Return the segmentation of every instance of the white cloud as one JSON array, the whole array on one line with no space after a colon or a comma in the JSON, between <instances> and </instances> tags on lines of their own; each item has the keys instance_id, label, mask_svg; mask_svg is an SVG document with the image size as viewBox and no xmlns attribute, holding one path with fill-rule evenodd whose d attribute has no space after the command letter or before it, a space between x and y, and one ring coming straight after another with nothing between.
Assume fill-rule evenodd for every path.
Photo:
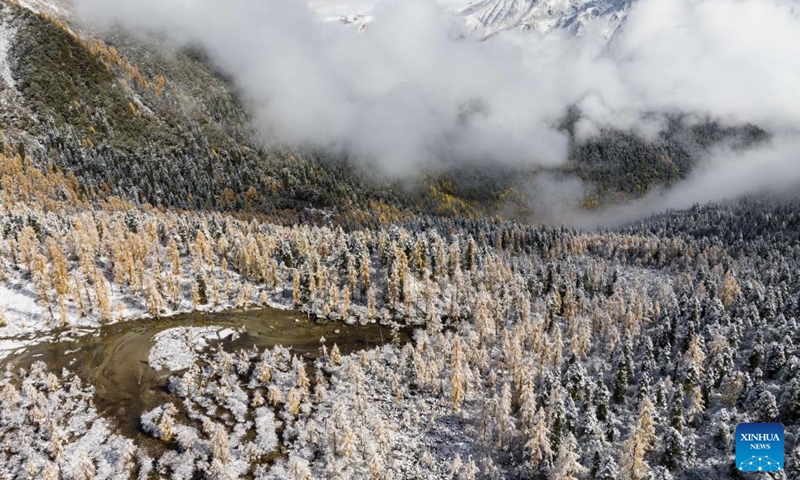
<instances>
[{"instance_id":1,"label":"white cloud","mask_svg":"<svg viewBox=\"0 0 800 480\"><path fill-rule=\"evenodd\" d=\"M253 107L259 123L272 139L338 150L403 175L440 162L479 161L551 166L566 161L567 141L554 127L570 105L578 105L586 116L577 127L583 138L610 124L652 138L662 127L657 113L684 112L730 125L752 122L774 131L797 131L800 124L800 19L797 0L639 0L621 30L608 45L601 31L587 28L579 38L557 31L544 35L533 32L508 32L483 42L472 36L460 19L447 14L433 0L399 0L375 5L373 21L364 32L321 21L308 7L294 0L77 0L78 11L89 21L120 22L132 28L165 31L179 43L202 44L216 64L233 77ZM728 174L748 176L764 162L776 168L794 168L794 151L776 147L772 154L788 156L781 161L729 151L718 154L744 163ZM718 182L713 175L697 181ZM747 178L739 188L747 191ZM730 165L712 161L709 165Z\"/></svg>"},{"instance_id":2,"label":"white cloud","mask_svg":"<svg viewBox=\"0 0 800 480\"><path fill-rule=\"evenodd\" d=\"M761 147L743 152L725 148L715 149L687 179L668 189L659 189L630 204L619 205L591 212L574 209L566 211L550 223L562 223L587 228L622 225L669 209L676 210L686 209L696 204L731 200L745 194L796 192L800 184L800 135L780 135Z\"/></svg>"}]
</instances>

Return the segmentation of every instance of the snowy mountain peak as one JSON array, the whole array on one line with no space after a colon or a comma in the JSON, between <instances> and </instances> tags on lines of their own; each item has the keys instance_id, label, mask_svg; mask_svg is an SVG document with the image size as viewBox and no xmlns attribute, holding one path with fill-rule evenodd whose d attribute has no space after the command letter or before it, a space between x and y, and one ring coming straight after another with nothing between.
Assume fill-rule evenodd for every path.
<instances>
[{"instance_id":1,"label":"snowy mountain peak","mask_svg":"<svg viewBox=\"0 0 800 480\"><path fill-rule=\"evenodd\" d=\"M477 30L481 30L488 36L507 30L516 29L531 29L544 32L557 28L563 28L578 36L588 23L601 22L607 36L611 36L616 29L624 20L634 0L483 0L464 9L462 13L466 18L468 24Z\"/></svg>"}]
</instances>

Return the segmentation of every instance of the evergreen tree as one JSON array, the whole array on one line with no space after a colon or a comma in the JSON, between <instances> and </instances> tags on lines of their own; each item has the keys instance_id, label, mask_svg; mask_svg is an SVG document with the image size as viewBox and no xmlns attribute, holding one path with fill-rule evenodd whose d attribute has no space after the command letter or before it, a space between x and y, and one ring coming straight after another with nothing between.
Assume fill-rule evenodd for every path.
<instances>
[{"instance_id":1,"label":"evergreen tree","mask_svg":"<svg viewBox=\"0 0 800 480\"><path fill-rule=\"evenodd\" d=\"M661 466L657 466L652 470L647 478L650 480L674 480L674 476L670 472L669 470Z\"/></svg>"},{"instance_id":2,"label":"evergreen tree","mask_svg":"<svg viewBox=\"0 0 800 480\"><path fill-rule=\"evenodd\" d=\"M598 378L595 389L592 403L596 410L596 415L599 421L607 421L608 414L610 394L602 379Z\"/></svg>"},{"instance_id":3,"label":"evergreen tree","mask_svg":"<svg viewBox=\"0 0 800 480\"><path fill-rule=\"evenodd\" d=\"M748 371L752 373L757 369L760 368L763 360L764 354L763 336L762 332L758 329L756 336L755 344L753 346L750 355L748 359Z\"/></svg>"},{"instance_id":4,"label":"evergreen tree","mask_svg":"<svg viewBox=\"0 0 800 480\"><path fill-rule=\"evenodd\" d=\"M794 451L787 455L786 462L786 472L790 478L800 478L800 446L796 448L795 447Z\"/></svg>"},{"instance_id":5,"label":"evergreen tree","mask_svg":"<svg viewBox=\"0 0 800 480\"><path fill-rule=\"evenodd\" d=\"M626 338L620 349L620 353L615 366L615 375L613 395L613 399L615 403L623 403L626 397L627 390L633 375L633 351L630 338Z\"/></svg>"},{"instance_id":6,"label":"evergreen tree","mask_svg":"<svg viewBox=\"0 0 800 480\"><path fill-rule=\"evenodd\" d=\"M594 456L593 454L592 460L591 467L589 471L589 478L592 480L598 479L600 471L603 465L602 459L601 455L599 451L595 451Z\"/></svg>"},{"instance_id":7,"label":"evergreen tree","mask_svg":"<svg viewBox=\"0 0 800 480\"><path fill-rule=\"evenodd\" d=\"M710 354L709 367L710 383L717 387L721 384L722 380L727 376L731 375L734 369L734 352L729 339L721 333L717 333L714 338L710 346Z\"/></svg>"},{"instance_id":8,"label":"evergreen tree","mask_svg":"<svg viewBox=\"0 0 800 480\"><path fill-rule=\"evenodd\" d=\"M786 346L782 343L772 343L770 347L770 352L765 373L768 378L773 378L783 369L787 362L786 353Z\"/></svg>"},{"instance_id":9,"label":"evergreen tree","mask_svg":"<svg viewBox=\"0 0 800 480\"><path fill-rule=\"evenodd\" d=\"M704 367L705 357L702 339L699 335L694 335L689 341L686 349L679 363L679 369L680 377L684 379L684 387L688 392L699 385L704 372Z\"/></svg>"},{"instance_id":10,"label":"evergreen tree","mask_svg":"<svg viewBox=\"0 0 800 480\"><path fill-rule=\"evenodd\" d=\"M497 421L498 435L498 447L501 449L507 449L516 431L515 419L512 415L512 406L511 389L508 383L504 383L500 395L496 400Z\"/></svg>"},{"instance_id":11,"label":"evergreen tree","mask_svg":"<svg viewBox=\"0 0 800 480\"><path fill-rule=\"evenodd\" d=\"M784 386L784 393L782 397L782 417L786 423L797 423L800 419L800 378L795 378L789 384Z\"/></svg>"},{"instance_id":12,"label":"evergreen tree","mask_svg":"<svg viewBox=\"0 0 800 480\"><path fill-rule=\"evenodd\" d=\"M621 476L619 467L615 461L612 456L606 456L602 461L599 469L597 474L595 478L597 480L620 480Z\"/></svg>"},{"instance_id":13,"label":"evergreen tree","mask_svg":"<svg viewBox=\"0 0 800 480\"><path fill-rule=\"evenodd\" d=\"M671 471L679 471L689 467L693 456L693 447L692 443L681 431L674 427L670 426L664 431L662 443L664 450L661 460L662 464Z\"/></svg>"},{"instance_id":14,"label":"evergreen tree","mask_svg":"<svg viewBox=\"0 0 800 480\"><path fill-rule=\"evenodd\" d=\"M772 422L776 420L779 414L779 412L774 395L769 391L765 389L761 389L758 393L755 399L754 406L754 414L759 422Z\"/></svg>"}]
</instances>

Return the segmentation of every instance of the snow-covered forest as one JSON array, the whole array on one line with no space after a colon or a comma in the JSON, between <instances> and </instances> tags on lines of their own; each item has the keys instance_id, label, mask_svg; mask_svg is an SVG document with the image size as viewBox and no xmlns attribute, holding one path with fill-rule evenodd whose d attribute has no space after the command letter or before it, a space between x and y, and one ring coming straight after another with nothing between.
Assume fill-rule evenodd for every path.
<instances>
[{"instance_id":1,"label":"snow-covered forest","mask_svg":"<svg viewBox=\"0 0 800 480\"><path fill-rule=\"evenodd\" d=\"M7 478L126 478L130 475L190 478L199 473L212 478L479 478L615 479L728 478L734 475L732 429L745 421L781 421L787 428L787 476L798 476L800 453L795 436L800 409L797 258L800 253L800 206L795 200L747 200L664 215L618 231L586 232L497 221L426 218L370 230L307 226L286 227L227 214L164 210L110 199L101 203L84 201L71 178L55 170L42 171L20 157L2 156L0 208L3 348L33 332L66 332L78 327L197 309L277 305L336 321L418 327L410 343L395 343L345 356L329 344L317 360L302 360L285 349L227 351L221 345L203 352L194 366L169 378L166 387L174 401L141 415L141 433L157 438L160 450L114 433L114 420L92 410L92 388L67 372L49 372L41 362L24 371L9 364L1 382L3 410L0 420L0 462Z\"/></svg>"}]
</instances>

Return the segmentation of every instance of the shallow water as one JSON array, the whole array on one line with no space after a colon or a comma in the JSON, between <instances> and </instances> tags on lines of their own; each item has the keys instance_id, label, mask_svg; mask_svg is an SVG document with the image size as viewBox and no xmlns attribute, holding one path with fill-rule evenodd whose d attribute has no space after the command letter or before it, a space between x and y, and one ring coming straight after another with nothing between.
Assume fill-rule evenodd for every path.
<instances>
[{"instance_id":1,"label":"shallow water","mask_svg":"<svg viewBox=\"0 0 800 480\"><path fill-rule=\"evenodd\" d=\"M190 313L167 318L130 321L101 327L95 333L66 341L46 341L20 349L1 362L19 368L29 368L34 361L44 361L50 370L59 374L64 367L76 374L86 383L95 387L95 403L99 412L115 420L122 434L148 442L139 431L138 424L141 413L173 399L166 391L166 381L172 373L168 371L157 371L149 366L148 359L154 335L169 328L216 326L246 330L236 339L227 338L217 341L229 352L256 346L259 350L281 344L306 359L320 355L320 340L323 336L329 349L336 343L343 354L384 344L392 340L391 329L381 325L351 326L335 322L317 323L296 312L266 308L246 311L232 311L216 313ZM399 340L406 341L409 335L401 331Z\"/></svg>"}]
</instances>

